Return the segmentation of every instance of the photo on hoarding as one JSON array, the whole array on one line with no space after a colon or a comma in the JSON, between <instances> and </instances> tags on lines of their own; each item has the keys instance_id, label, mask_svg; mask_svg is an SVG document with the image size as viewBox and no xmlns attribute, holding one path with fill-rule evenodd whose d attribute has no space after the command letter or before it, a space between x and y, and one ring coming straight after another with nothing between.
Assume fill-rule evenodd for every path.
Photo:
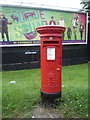
<instances>
[{"instance_id":1,"label":"photo on hoarding","mask_svg":"<svg viewBox=\"0 0 90 120\"><path fill-rule=\"evenodd\" d=\"M40 44L40 39L39 35L36 31L36 28L45 25L59 25L67 28L63 35L63 41L61 41L65 44L71 44L69 43L75 44L86 43L86 30L87 24L86 26L87 20L87 15L86 13L82 13L67 11L54 10L42 9L30 8L10 6L2 6L2 9L0 6L0 45L4 46L5 45L9 45L34 44Z\"/></svg>"}]
</instances>

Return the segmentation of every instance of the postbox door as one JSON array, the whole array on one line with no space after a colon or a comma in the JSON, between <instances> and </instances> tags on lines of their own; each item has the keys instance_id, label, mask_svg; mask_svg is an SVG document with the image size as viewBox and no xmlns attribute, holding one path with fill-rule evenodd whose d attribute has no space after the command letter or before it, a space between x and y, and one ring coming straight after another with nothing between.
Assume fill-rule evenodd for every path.
<instances>
[{"instance_id":1,"label":"postbox door","mask_svg":"<svg viewBox=\"0 0 90 120\"><path fill-rule=\"evenodd\" d=\"M60 91L61 91L61 65L62 67L61 63L62 64L60 52L60 47L52 46L50 46L42 48L46 50L43 50L42 55L42 57L45 59L41 62L44 62L41 64L45 64L44 65L41 71L42 71L43 75L42 73L42 91L50 93L54 93ZM45 70L46 72L43 71Z\"/></svg>"}]
</instances>

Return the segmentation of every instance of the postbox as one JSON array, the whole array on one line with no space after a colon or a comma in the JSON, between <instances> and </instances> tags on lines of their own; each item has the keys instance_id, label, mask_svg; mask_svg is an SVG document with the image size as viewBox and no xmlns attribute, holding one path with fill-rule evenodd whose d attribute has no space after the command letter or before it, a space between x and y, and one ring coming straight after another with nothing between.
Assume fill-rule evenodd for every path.
<instances>
[{"instance_id":1,"label":"postbox","mask_svg":"<svg viewBox=\"0 0 90 120\"><path fill-rule=\"evenodd\" d=\"M41 74L41 96L49 99L61 97L62 85L62 35L66 28L65 27L61 27L56 25L46 25L48 26L43 26L36 28L37 31L40 35L41 42L40 51L40 58Z\"/></svg>"}]
</instances>

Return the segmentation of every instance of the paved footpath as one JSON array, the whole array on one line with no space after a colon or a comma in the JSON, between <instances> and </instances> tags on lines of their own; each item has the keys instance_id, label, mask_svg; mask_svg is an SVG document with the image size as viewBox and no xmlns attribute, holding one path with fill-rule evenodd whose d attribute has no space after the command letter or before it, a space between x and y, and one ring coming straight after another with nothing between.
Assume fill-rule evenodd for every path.
<instances>
[{"instance_id":1,"label":"paved footpath","mask_svg":"<svg viewBox=\"0 0 90 120\"><path fill-rule=\"evenodd\" d=\"M53 108L46 107L41 105L37 105L36 108L35 107L32 111L33 115L32 113L32 118L60 118L60 114L59 114L57 109Z\"/></svg>"}]
</instances>

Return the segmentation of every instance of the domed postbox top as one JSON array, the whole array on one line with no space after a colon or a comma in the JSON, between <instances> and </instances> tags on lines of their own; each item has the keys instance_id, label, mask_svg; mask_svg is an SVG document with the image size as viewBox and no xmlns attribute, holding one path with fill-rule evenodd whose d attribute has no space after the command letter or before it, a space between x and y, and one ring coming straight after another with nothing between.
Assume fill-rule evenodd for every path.
<instances>
[{"instance_id":1,"label":"domed postbox top","mask_svg":"<svg viewBox=\"0 0 90 120\"><path fill-rule=\"evenodd\" d=\"M44 25L46 26L37 27L36 30L38 33L43 34L62 34L66 29L67 28L57 25Z\"/></svg>"}]
</instances>

